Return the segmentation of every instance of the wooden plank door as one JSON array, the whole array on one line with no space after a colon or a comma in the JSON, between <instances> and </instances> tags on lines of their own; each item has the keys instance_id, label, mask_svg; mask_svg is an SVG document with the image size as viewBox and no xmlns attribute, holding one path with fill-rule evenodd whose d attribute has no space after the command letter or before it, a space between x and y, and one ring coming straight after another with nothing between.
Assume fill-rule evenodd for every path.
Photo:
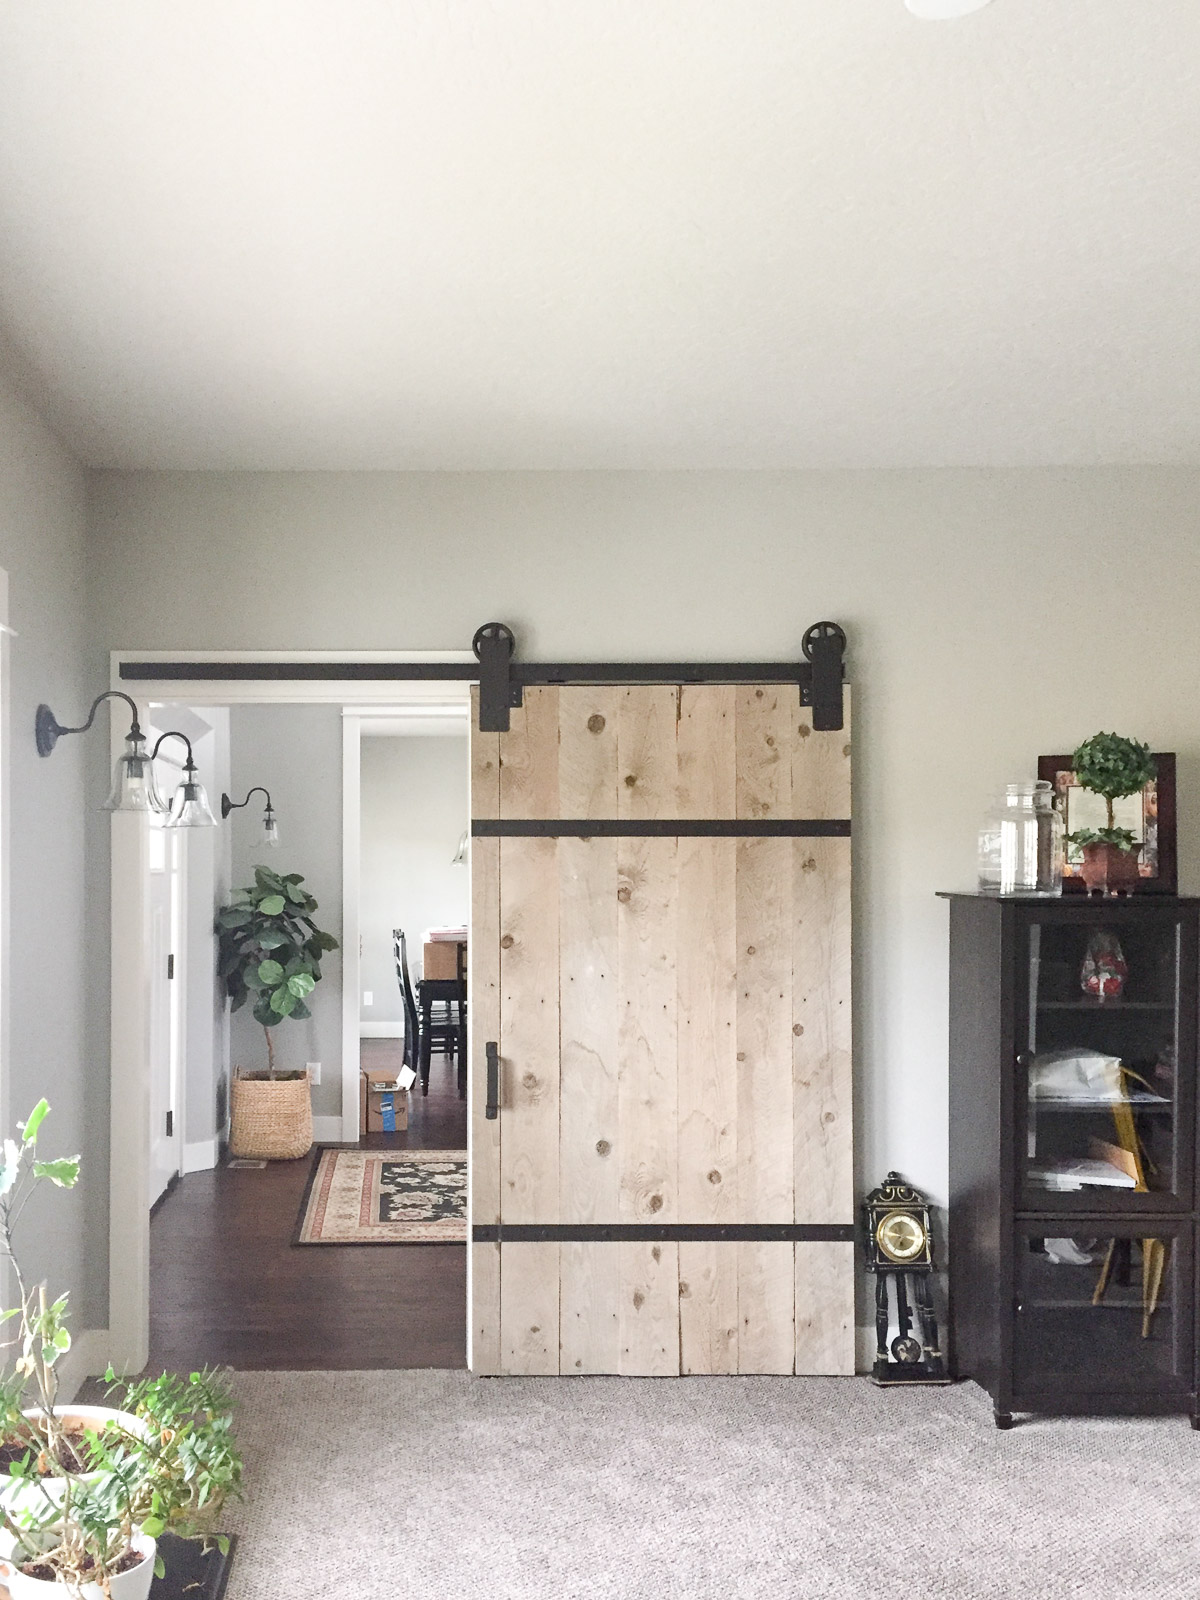
<instances>
[{"instance_id":1,"label":"wooden plank door","mask_svg":"<svg viewBox=\"0 0 1200 1600\"><path fill-rule=\"evenodd\" d=\"M476 701L472 725L471 1130L470 1365L476 1373L844 1373L855 1367L851 1086L849 694L843 730L816 733L795 685L528 687L507 734L480 734ZM500 1111L487 1118L486 1043L499 1046Z\"/></svg>"}]
</instances>

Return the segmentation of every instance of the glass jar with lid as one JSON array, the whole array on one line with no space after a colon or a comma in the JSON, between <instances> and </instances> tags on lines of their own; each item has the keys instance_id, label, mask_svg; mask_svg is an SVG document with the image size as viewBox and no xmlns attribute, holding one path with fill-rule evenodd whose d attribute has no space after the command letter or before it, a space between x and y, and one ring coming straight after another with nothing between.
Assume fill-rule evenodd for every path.
<instances>
[{"instance_id":1,"label":"glass jar with lid","mask_svg":"<svg viewBox=\"0 0 1200 1600\"><path fill-rule=\"evenodd\" d=\"M1003 895L1058 896L1062 891L1063 823L1060 813L1053 806L1053 786L1043 779L1010 783L987 813L979 834L979 887L982 892Z\"/></svg>"}]
</instances>

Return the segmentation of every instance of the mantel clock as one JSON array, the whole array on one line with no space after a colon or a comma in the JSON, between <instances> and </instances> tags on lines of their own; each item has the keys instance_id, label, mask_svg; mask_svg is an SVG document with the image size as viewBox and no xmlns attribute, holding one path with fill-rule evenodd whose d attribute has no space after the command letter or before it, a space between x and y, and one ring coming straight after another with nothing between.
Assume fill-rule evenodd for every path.
<instances>
[{"instance_id":1,"label":"mantel clock","mask_svg":"<svg viewBox=\"0 0 1200 1600\"><path fill-rule=\"evenodd\" d=\"M884 1182L869 1195L864 1203L867 1269L875 1275L877 1351L871 1375L879 1385L949 1382L941 1349L931 1290L931 1278L934 1268L929 1204L918 1190L909 1185L895 1172L889 1172ZM890 1327L889 1282L894 1285L898 1331L888 1347ZM914 1335L914 1306L920 1337Z\"/></svg>"}]
</instances>

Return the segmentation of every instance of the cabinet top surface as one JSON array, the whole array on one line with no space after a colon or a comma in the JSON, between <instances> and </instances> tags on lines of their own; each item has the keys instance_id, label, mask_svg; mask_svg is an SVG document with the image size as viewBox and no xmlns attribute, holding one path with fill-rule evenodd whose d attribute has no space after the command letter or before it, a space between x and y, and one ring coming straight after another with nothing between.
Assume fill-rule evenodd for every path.
<instances>
[{"instance_id":1,"label":"cabinet top surface","mask_svg":"<svg viewBox=\"0 0 1200 1600\"><path fill-rule=\"evenodd\" d=\"M1113 908L1135 905L1164 908L1176 905L1194 906L1200 903L1200 896L1193 896L1147 892L1117 897L1090 896L1080 893L1058 896L1026 895L1012 894L1004 895L976 890L935 891L937 898L966 900L1039 907L1059 907L1064 906Z\"/></svg>"}]
</instances>

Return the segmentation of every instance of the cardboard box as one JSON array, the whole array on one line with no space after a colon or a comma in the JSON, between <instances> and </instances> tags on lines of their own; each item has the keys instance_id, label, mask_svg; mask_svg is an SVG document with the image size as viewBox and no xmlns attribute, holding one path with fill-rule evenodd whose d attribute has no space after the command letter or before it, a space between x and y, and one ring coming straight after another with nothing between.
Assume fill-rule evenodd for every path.
<instances>
[{"instance_id":1,"label":"cardboard box","mask_svg":"<svg viewBox=\"0 0 1200 1600\"><path fill-rule=\"evenodd\" d=\"M391 1095L395 1126L393 1131L404 1131L408 1125L409 1094L407 1090L395 1088L396 1074L393 1069L363 1068L360 1073L360 1135L390 1131L384 1127L385 1097Z\"/></svg>"},{"instance_id":2,"label":"cardboard box","mask_svg":"<svg viewBox=\"0 0 1200 1600\"><path fill-rule=\"evenodd\" d=\"M457 953L460 947L457 942L425 942L423 948L423 961L422 976L428 979L445 979L454 980L458 977L457 962ZM465 943L462 947L465 953Z\"/></svg>"}]
</instances>

